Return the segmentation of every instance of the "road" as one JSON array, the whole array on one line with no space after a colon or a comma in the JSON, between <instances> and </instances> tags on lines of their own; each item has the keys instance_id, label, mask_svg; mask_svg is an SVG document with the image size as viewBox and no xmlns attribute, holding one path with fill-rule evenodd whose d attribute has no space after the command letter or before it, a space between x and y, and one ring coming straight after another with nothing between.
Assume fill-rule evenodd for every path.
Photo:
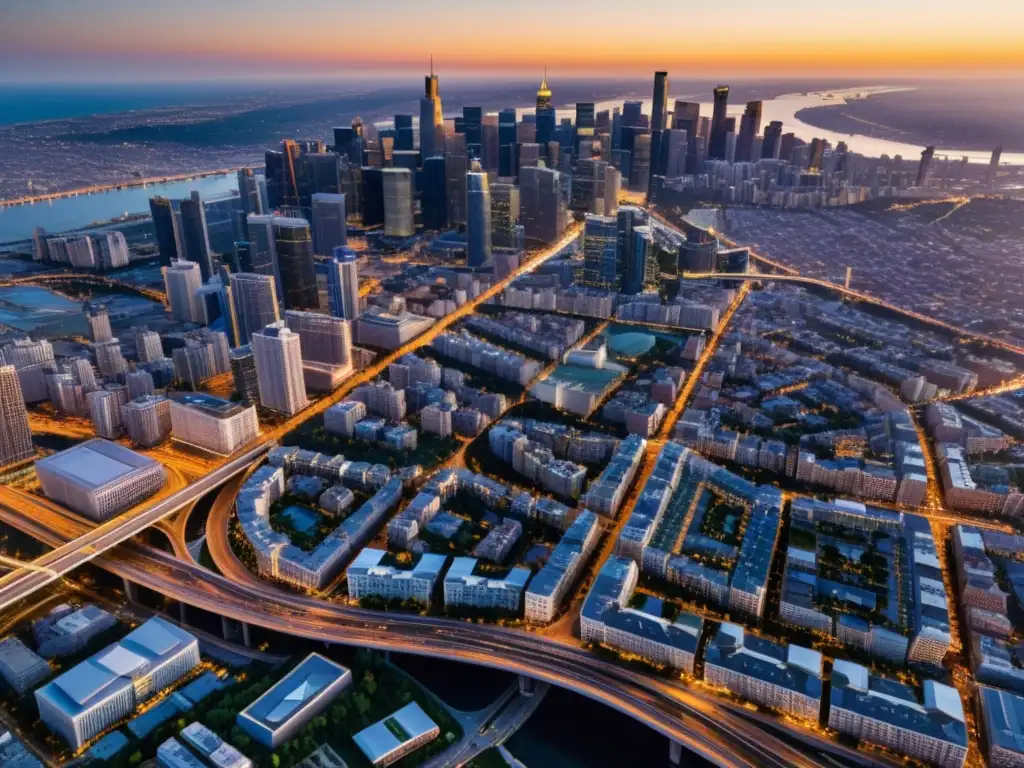
<instances>
[{"instance_id":1,"label":"road","mask_svg":"<svg viewBox=\"0 0 1024 768\"><path fill-rule=\"evenodd\" d=\"M308 639L443 658L487 666L564 687L614 707L719 766L807 766L823 764L816 756L809 756L767 733L740 715L739 706L685 688L676 680L652 677L620 667L574 645L555 642L531 633L434 617L367 611L287 592L264 582L237 583L192 563L183 562L166 553L135 542L125 542L113 552L94 556L98 565L115 574L178 601L233 620ZM55 548L89 534L90 524L70 513L26 497L14 505L0 499L0 519ZM870 764L871 759L809 734L795 734L813 740L813 750L824 750L860 764Z\"/></svg>"},{"instance_id":2,"label":"road","mask_svg":"<svg viewBox=\"0 0 1024 768\"><path fill-rule=\"evenodd\" d=\"M25 277L0 280L0 287L8 287L18 285L44 285L48 283L79 282L114 287L127 292L134 293L161 303L167 303L166 294L162 291L118 280L105 276L88 273L59 272L26 276Z\"/></svg>"}]
</instances>

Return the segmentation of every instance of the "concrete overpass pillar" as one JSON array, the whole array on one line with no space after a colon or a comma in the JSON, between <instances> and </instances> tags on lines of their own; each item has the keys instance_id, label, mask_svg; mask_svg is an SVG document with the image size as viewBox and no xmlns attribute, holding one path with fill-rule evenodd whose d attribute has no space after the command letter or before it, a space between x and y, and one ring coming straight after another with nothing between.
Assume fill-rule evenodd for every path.
<instances>
[{"instance_id":1,"label":"concrete overpass pillar","mask_svg":"<svg viewBox=\"0 0 1024 768\"><path fill-rule=\"evenodd\" d=\"M518 679L518 686L520 695L527 697L531 697L536 693L537 687L537 681L532 678L520 675Z\"/></svg>"},{"instance_id":2,"label":"concrete overpass pillar","mask_svg":"<svg viewBox=\"0 0 1024 768\"><path fill-rule=\"evenodd\" d=\"M229 621L227 617L221 616L222 635L224 640L230 642L231 636Z\"/></svg>"},{"instance_id":3,"label":"concrete overpass pillar","mask_svg":"<svg viewBox=\"0 0 1024 768\"><path fill-rule=\"evenodd\" d=\"M130 602L138 602L139 595L138 594L138 585L137 585L125 578L123 578L123 590L126 597Z\"/></svg>"},{"instance_id":4,"label":"concrete overpass pillar","mask_svg":"<svg viewBox=\"0 0 1024 768\"><path fill-rule=\"evenodd\" d=\"M252 648L252 643L249 624L245 622L241 622L242 633L243 639L243 643L246 648Z\"/></svg>"},{"instance_id":5,"label":"concrete overpass pillar","mask_svg":"<svg viewBox=\"0 0 1024 768\"><path fill-rule=\"evenodd\" d=\"M187 605L183 602L179 602L179 611L180 623L183 627L188 625L187 610Z\"/></svg>"},{"instance_id":6,"label":"concrete overpass pillar","mask_svg":"<svg viewBox=\"0 0 1024 768\"><path fill-rule=\"evenodd\" d=\"M669 760L672 766L677 766L681 765L682 757L682 746L680 743L670 739L669 742Z\"/></svg>"}]
</instances>

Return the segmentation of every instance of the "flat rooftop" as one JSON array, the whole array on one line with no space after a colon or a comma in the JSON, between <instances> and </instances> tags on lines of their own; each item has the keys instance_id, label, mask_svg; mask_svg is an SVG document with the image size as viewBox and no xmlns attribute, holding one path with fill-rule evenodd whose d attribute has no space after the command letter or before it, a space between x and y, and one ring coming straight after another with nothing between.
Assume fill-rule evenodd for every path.
<instances>
[{"instance_id":1,"label":"flat rooftop","mask_svg":"<svg viewBox=\"0 0 1024 768\"><path fill-rule=\"evenodd\" d=\"M312 653L248 707L241 714L271 730L277 730L308 703L339 679L350 673L348 669L316 653Z\"/></svg>"},{"instance_id":2,"label":"flat rooftop","mask_svg":"<svg viewBox=\"0 0 1024 768\"><path fill-rule=\"evenodd\" d=\"M437 730L437 726L416 702L411 702L391 715L361 731L353 736L353 740L371 762L376 763L404 744ZM401 739L395 733L400 733L407 738Z\"/></svg>"},{"instance_id":3,"label":"flat rooftop","mask_svg":"<svg viewBox=\"0 0 1024 768\"><path fill-rule=\"evenodd\" d=\"M93 439L80 444L61 452L37 461L36 466L62 478L78 486L93 490L102 488L141 469L159 466L159 462L115 443L101 439Z\"/></svg>"},{"instance_id":4,"label":"flat rooftop","mask_svg":"<svg viewBox=\"0 0 1024 768\"><path fill-rule=\"evenodd\" d=\"M246 406L224 399L203 393L175 393L168 398L173 402L196 409L208 415L223 419L232 417L246 410Z\"/></svg>"}]
</instances>

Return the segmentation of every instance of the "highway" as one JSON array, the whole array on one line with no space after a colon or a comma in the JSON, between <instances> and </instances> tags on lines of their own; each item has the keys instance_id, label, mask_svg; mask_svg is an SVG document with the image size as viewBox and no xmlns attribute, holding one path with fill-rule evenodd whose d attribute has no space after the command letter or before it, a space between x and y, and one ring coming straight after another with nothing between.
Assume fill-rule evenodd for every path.
<instances>
[{"instance_id":1,"label":"highway","mask_svg":"<svg viewBox=\"0 0 1024 768\"><path fill-rule=\"evenodd\" d=\"M139 533L167 516L184 507L230 478L248 469L249 465L269 450L270 443L260 443L197 481L184 487L158 502L121 515L86 532L81 536L60 546L29 564L0 578L0 611L37 590ZM51 510L57 506L52 504L46 507Z\"/></svg>"},{"instance_id":2,"label":"highway","mask_svg":"<svg viewBox=\"0 0 1024 768\"><path fill-rule=\"evenodd\" d=\"M693 692L675 680L655 677L624 669L574 645L562 644L527 632L434 617L365 611L295 594L261 582L239 584L194 564L180 561L169 554L134 542L126 542L115 552L96 556L96 562L108 571L173 599L228 618L275 631L315 640L450 659L487 666L558 685L612 706L719 766L822 766L826 761L813 753L824 750L855 764L878 764L868 757L800 731L792 735L813 740L810 756L762 730L741 714L742 707ZM89 534L89 524L70 513L44 507L29 510L29 503L0 503L0 519L39 540L56 547Z\"/></svg>"}]
</instances>

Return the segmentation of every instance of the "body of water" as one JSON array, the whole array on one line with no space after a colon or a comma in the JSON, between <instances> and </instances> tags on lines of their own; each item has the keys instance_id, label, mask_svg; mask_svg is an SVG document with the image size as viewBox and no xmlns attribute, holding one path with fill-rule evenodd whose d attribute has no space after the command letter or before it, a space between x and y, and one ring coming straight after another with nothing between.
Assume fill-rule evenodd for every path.
<instances>
[{"instance_id":1,"label":"body of water","mask_svg":"<svg viewBox=\"0 0 1024 768\"><path fill-rule=\"evenodd\" d=\"M562 381L581 384L588 390L594 392L604 392L622 373L603 369L596 369L573 365L560 365L549 376L550 381Z\"/></svg>"},{"instance_id":2,"label":"body of water","mask_svg":"<svg viewBox=\"0 0 1024 768\"><path fill-rule=\"evenodd\" d=\"M233 174L228 174L167 183L125 188L87 195L69 197L28 205L0 208L0 244L31 239L35 227L43 227L47 232L54 233L88 227L93 224L129 214L149 213L149 198L159 195L171 198L185 198L195 189L205 198L215 197L237 189L237 177Z\"/></svg>"},{"instance_id":3,"label":"body of water","mask_svg":"<svg viewBox=\"0 0 1024 768\"><path fill-rule=\"evenodd\" d=\"M0 323L24 331L30 331L58 320L82 314L82 303L72 300L41 287L20 285L0 288Z\"/></svg>"},{"instance_id":4,"label":"body of water","mask_svg":"<svg viewBox=\"0 0 1024 768\"><path fill-rule=\"evenodd\" d=\"M316 529L322 516L317 511L308 507L299 505L288 505L281 513L299 532L307 534L313 533Z\"/></svg>"}]
</instances>

